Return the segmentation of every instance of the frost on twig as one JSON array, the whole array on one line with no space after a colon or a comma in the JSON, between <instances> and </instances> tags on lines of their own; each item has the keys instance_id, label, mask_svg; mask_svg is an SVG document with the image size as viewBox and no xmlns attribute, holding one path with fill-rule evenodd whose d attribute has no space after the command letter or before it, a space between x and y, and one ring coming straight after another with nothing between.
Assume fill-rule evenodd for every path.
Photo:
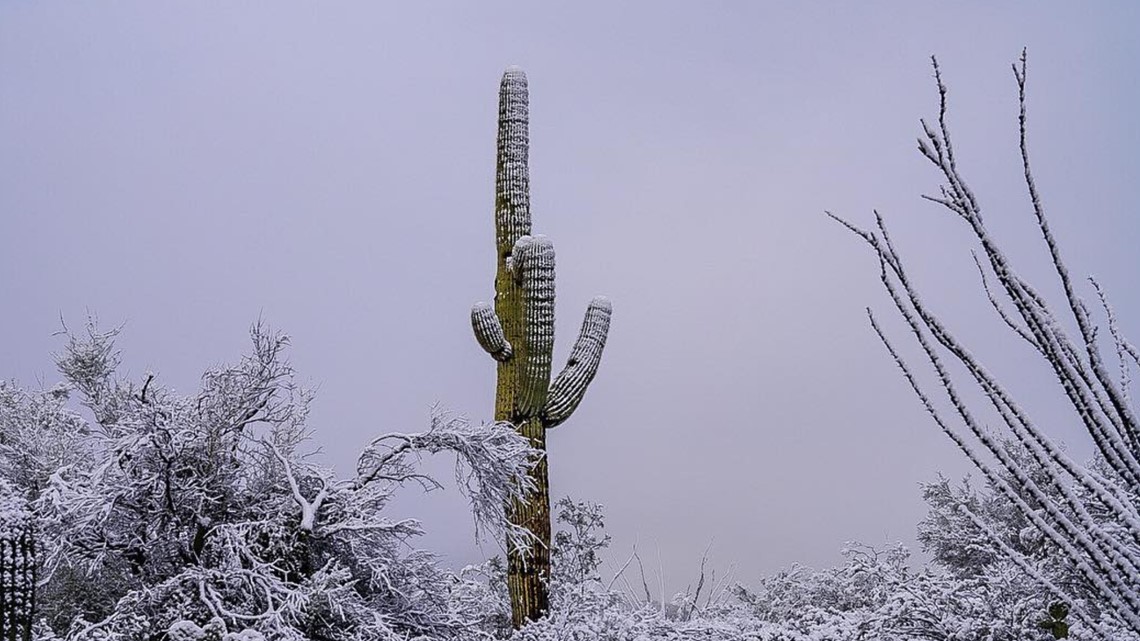
<instances>
[{"instance_id":1,"label":"frost on twig","mask_svg":"<svg viewBox=\"0 0 1140 641\"><path fill-rule=\"evenodd\" d=\"M1059 313L1016 269L985 225L980 204L959 171L947 122L947 92L936 60L933 65L941 104L936 127L924 122L918 150L936 167L944 180L939 197L928 197L965 222L980 247L976 260L986 294L1003 323L1029 344L1058 381L1063 394L1095 446L1104 467L1104 474L1072 460L1045 432L1002 382L956 337L922 296L908 273L881 217L876 213L876 229L867 231L835 218L869 244L878 259L881 282L932 369L951 411L942 410L873 316L869 316L873 328L932 418L983 473L988 481L1059 553L1080 577L1091 601L1103 604L1108 614L1134 633L1140 634L1140 428L1129 399L1127 360L1135 360L1106 301L1102 298L1120 365L1119 379L1112 376L1097 340L1098 327L1076 291L1051 230L1030 166L1026 132L1026 60L1024 53L1013 69L1018 91L1020 147L1025 183L1034 217L1064 295ZM996 435L979 416L979 410L962 388L975 387L1005 430ZM1065 327L1062 315L1078 329L1075 337ZM1053 594L1073 586L1044 585ZM1022 459L1013 455L1007 443L1026 453ZM959 376L950 366L951 361L962 367L966 376ZM995 276L994 288L986 278L987 271ZM1077 616L1089 624L1088 613L1078 612ZM1025 559L1015 558L1020 567L1029 567ZM1019 554L999 546L1001 554ZM1004 298L1012 312L998 299Z\"/></svg>"},{"instance_id":2,"label":"frost on twig","mask_svg":"<svg viewBox=\"0 0 1140 641\"><path fill-rule=\"evenodd\" d=\"M414 472L411 456L420 453L452 452L456 455L455 479L460 491L470 502L477 533L487 532L496 537L512 534L512 544L520 543L516 533L507 532L502 506L508 501L522 496L531 489L532 482L527 473L541 455L517 434L511 424L501 422L475 426L461 417L437 410L432 414L430 430L413 434L387 434L376 439L364 450L357 464L357 477L352 481L353 487L363 488L377 482L399 483L426 478Z\"/></svg>"}]
</instances>

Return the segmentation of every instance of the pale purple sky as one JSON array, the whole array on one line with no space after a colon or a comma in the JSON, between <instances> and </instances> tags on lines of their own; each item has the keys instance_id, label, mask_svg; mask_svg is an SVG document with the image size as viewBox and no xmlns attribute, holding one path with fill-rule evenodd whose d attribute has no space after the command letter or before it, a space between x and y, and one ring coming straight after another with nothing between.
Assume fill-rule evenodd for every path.
<instances>
[{"instance_id":1,"label":"pale purple sky","mask_svg":"<svg viewBox=\"0 0 1140 641\"><path fill-rule=\"evenodd\" d=\"M1140 296L1135 292L1140 81L1139 6L1132 2L1076 3L582 3L522 7L503 3L0 3L0 376L50 383L59 317L79 326L90 309L107 325L126 324L120 346L133 376L154 369L169 386L191 393L203 368L240 356L258 316L293 336L293 360L303 379L320 387L311 418L328 462L345 471L368 439L384 431L424 429L433 402L483 421L491 414L495 367L469 334L469 305L493 294L492 218L496 95L500 71L516 63L530 74L534 229L553 238L558 252L558 362L563 361L589 298L604 293L615 302L614 326L599 375L576 415L549 438L553 493L604 503L616 557L638 542L650 559L660 553L671 591L693 579L710 540L714 567L734 565L745 583L796 561L819 567L835 563L845 540L914 542L914 525L925 514L917 483L968 471L967 465L922 411L866 324L864 306L889 312L869 251L821 213L826 208L868 225L874 207L886 216L927 297L1060 438L1076 435L1049 379L1033 373L1031 355L1004 334L977 287L964 228L918 195L936 189L937 176L913 148L919 119L937 113L928 55L939 55L951 93L951 121L963 167L995 228L1032 275L1045 263L1033 239L1016 150L1016 95L1009 66L1024 45L1030 49L1030 123L1037 178L1074 273L1100 275L1128 329L1140 324ZM422 495L412 488L394 509L423 519L430 533L423 543L459 565L498 551L492 542L475 547L470 516L455 494Z\"/></svg>"}]
</instances>

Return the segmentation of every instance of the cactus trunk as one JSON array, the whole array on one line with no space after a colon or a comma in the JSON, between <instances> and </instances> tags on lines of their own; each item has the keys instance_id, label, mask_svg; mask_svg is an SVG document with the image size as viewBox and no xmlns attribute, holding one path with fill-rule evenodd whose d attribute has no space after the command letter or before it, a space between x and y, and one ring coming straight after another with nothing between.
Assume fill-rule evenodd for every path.
<instances>
[{"instance_id":1,"label":"cactus trunk","mask_svg":"<svg viewBox=\"0 0 1140 641\"><path fill-rule=\"evenodd\" d=\"M526 552L508 547L508 586L515 629L544 615L548 606L551 530L546 431L564 421L577 406L597 370L608 331L611 307L606 298L592 300L580 335L565 369L551 386L551 361L554 338L554 247L544 236L531 236L528 154L529 99L526 75L515 67L504 72L500 88L497 151L495 219L497 263L494 306L478 302L472 310L471 322L479 345L498 362L495 420L510 422L543 456L530 471L534 489L505 507L509 523L529 530L534 542Z\"/></svg>"},{"instance_id":2,"label":"cactus trunk","mask_svg":"<svg viewBox=\"0 0 1140 641\"><path fill-rule=\"evenodd\" d=\"M535 487L526 497L525 501L512 501L507 511L507 517L512 524L524 527L534 536L537 543L526 553L508 552L508 587L512 608L512 623L515 628L521 627L526 621L539 619L548 609L547 583L550 577L550 559L551 523L547 458L543 457L530 472ZM545 428L539 419L532 419L521 424L519 431L528 438L532 447L545 451Z\"/></svg>"},{"instance_id":3,"label":"cactus trunk","mask_svg":"<svg viewBox=\"0 0 1140 641\"><path fill-rule=\"evenodd\" d=\"M10 494L0 498L0 641L31 641L35 609L36 567L36 548L31 516L23 500Z\"/></svg>"}]
</instances>

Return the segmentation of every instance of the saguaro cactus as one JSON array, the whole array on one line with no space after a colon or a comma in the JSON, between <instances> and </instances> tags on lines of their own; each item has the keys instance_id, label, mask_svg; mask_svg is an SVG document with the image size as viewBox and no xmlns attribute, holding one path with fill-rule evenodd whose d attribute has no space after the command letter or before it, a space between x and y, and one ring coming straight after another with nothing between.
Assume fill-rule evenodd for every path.
<instances>
[{"instance_id":1,"label":"saguaro cactus","mask_svg":"<svg viewBox=\"0 0 1140 641\"><path fill-rule=\"evenodd\" d=\"M495 217L497 261L494 305L478 302L471 311L472 326L480 346L498 362L495 419L510 422L537 449L546 452L546 430L563 423L577 407L598 368L610 323L611 303L601 296L590 302L578 337L564 370L551 383L551 366L554 332L555 273L553 244L545 236L531 236L528 163L528 87L525 72L512 66L502 76L499 99ZM526 528L538 541L525 553L508 550L508 586L512 607L512 622L516 628L543 615L547 608L547 586L550 570L551 525L547 459L545 455L531 471L535 491L506 507L509 522Z\"/></svg>"},{"instance_id":2,"label":"saguaro cactus","mask_svg":"<svg viewBox=\"0 0 1140 641\"><path fill-rule=\"evenodd\" d=\"M25 501L13 492L9 485L0 481L0 641L30 641L35 608L36 552L32 518Z\"/></svg>"}]
</instances>

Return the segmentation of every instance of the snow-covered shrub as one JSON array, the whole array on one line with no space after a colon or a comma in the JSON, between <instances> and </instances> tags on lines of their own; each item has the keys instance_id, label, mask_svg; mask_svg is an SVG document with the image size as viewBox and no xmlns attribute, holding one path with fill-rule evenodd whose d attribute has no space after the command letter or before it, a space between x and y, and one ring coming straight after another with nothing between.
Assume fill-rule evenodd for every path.
<instances>
[{"instance_id":1,"label":"snow-covered shrub","mask_svg":"<svg viewBox=\"0 0 1140 641\"><path fill-rule=\"evenodd\" d=\"M550 583L550 609L546 617L521 629L514 638L522 640L569 639L618 639L624 628L622 624L629 613L619 594L603 583L599 573L601 562L600 554L608 547L610 539L604 532L604 519L601 505L564 498L557 503L557 522L562 528L555 535L551 552L552 572Z\"/></svg>"},{"instance_id":2,"label":"snow-covered shrub","mask_svg":"<svg viewBox=\"0 0 1140 641\"><path fill-rule=\"evenodd\" d=\"M748 602L726 599L725 583L713 581L691 593L682 593L670 604L653 603L645 586L645 598L634 596L629 586L646 578L624 577L634 564L626 562L612 578L601 576L601 560L611 540L605 533L602 507L596 504L565 499L558 503L558 522L561 528L555 537L552 551L551 608L547 616L516 631L511 641L641 641L674 640L729 641L748 638L757 641L805 641L809 639L783 621L775 622L759 617ZM626 589L614 589L619 580L623 580ZM849 637L817 637L841 639Z\"/></svg>"},{"instance_id":3,"label":"snow-covered shrub","mask_svg":"<svg viewBox=\"0 0 1140 641\"><path fill-rule=\"evenodd\" d=\"M536 454L508 424L475 425L437 410L427 432L385 434L373 440L359 457L354 475L346 479L309 461L304 449L313 447L306 421L311 393L297 385L285 355L288 339L257 325L252 331L253 350L236 365L207 371L197 394L183 397L164 388L152 375L137 383L119 376L114 334L90 327L84 336L71 336L57 363L66 383L40 395L0 386L0 470L4 479L31 499L41 550L43 637L58 634L70 640L190 638L215 639L468 639L489 638L505 616L497 595L472 571L457 574L441 569L431 555L408 545L421 532L417 521L386 519L384 509L395 490L412 481L430 489L439 483L417 471L416 460L421 453L452 452L457 455L457 481L470 500L478 529L496 537L508 536L501 506L524 491ZM78 412L68 407L68 393L82 407ZM511 541L526 544L513 529Z\"/></svg>"},{"instance_id":4,"label":"snow-covered shrub","mask_svg":"<svg viewBox=\"0 0 1140 641\"><path fill-rule=\"evenodd\" d=\"M1040 632L1043 623L1054 620L1050 611L1057 607L1086 613L1106 633L1117 639L1134 638L1107 612L1095 589L1056 544L1040 532L1028 518L989 481L978 490L967 480L957 486L940 476L939 481L922 486L924 497L930 507L927 517L918 526L918 539L942 572L968 589L959 593L958 600L965 601L969 593L975 594L974 600L988 607L988 611L976 616L987 621L994 638L1022 638ZM1110 531L1119 528L1111 514L1100 508L1092 497L1075 493L1100 528ZM1008 442L1005 447L1032 477L1044 474L1023 449ZM1124 496L1130 491L1114 480L1111 470L1098 459L1087 466L1113 486L1117 495ZM1096 638L1096 632L1086 625L1073 626L1072 636ZM1071 600L1061 601L1042 584L1052 584L1065 592ZM1032 505L1034 498L1024 495L1023 500ZM1050 497L1051 502L1060 503L1060 497ZM1061 620L1066 623L1072 622L1067 614Z\"/></svg>"}]
</instances>

